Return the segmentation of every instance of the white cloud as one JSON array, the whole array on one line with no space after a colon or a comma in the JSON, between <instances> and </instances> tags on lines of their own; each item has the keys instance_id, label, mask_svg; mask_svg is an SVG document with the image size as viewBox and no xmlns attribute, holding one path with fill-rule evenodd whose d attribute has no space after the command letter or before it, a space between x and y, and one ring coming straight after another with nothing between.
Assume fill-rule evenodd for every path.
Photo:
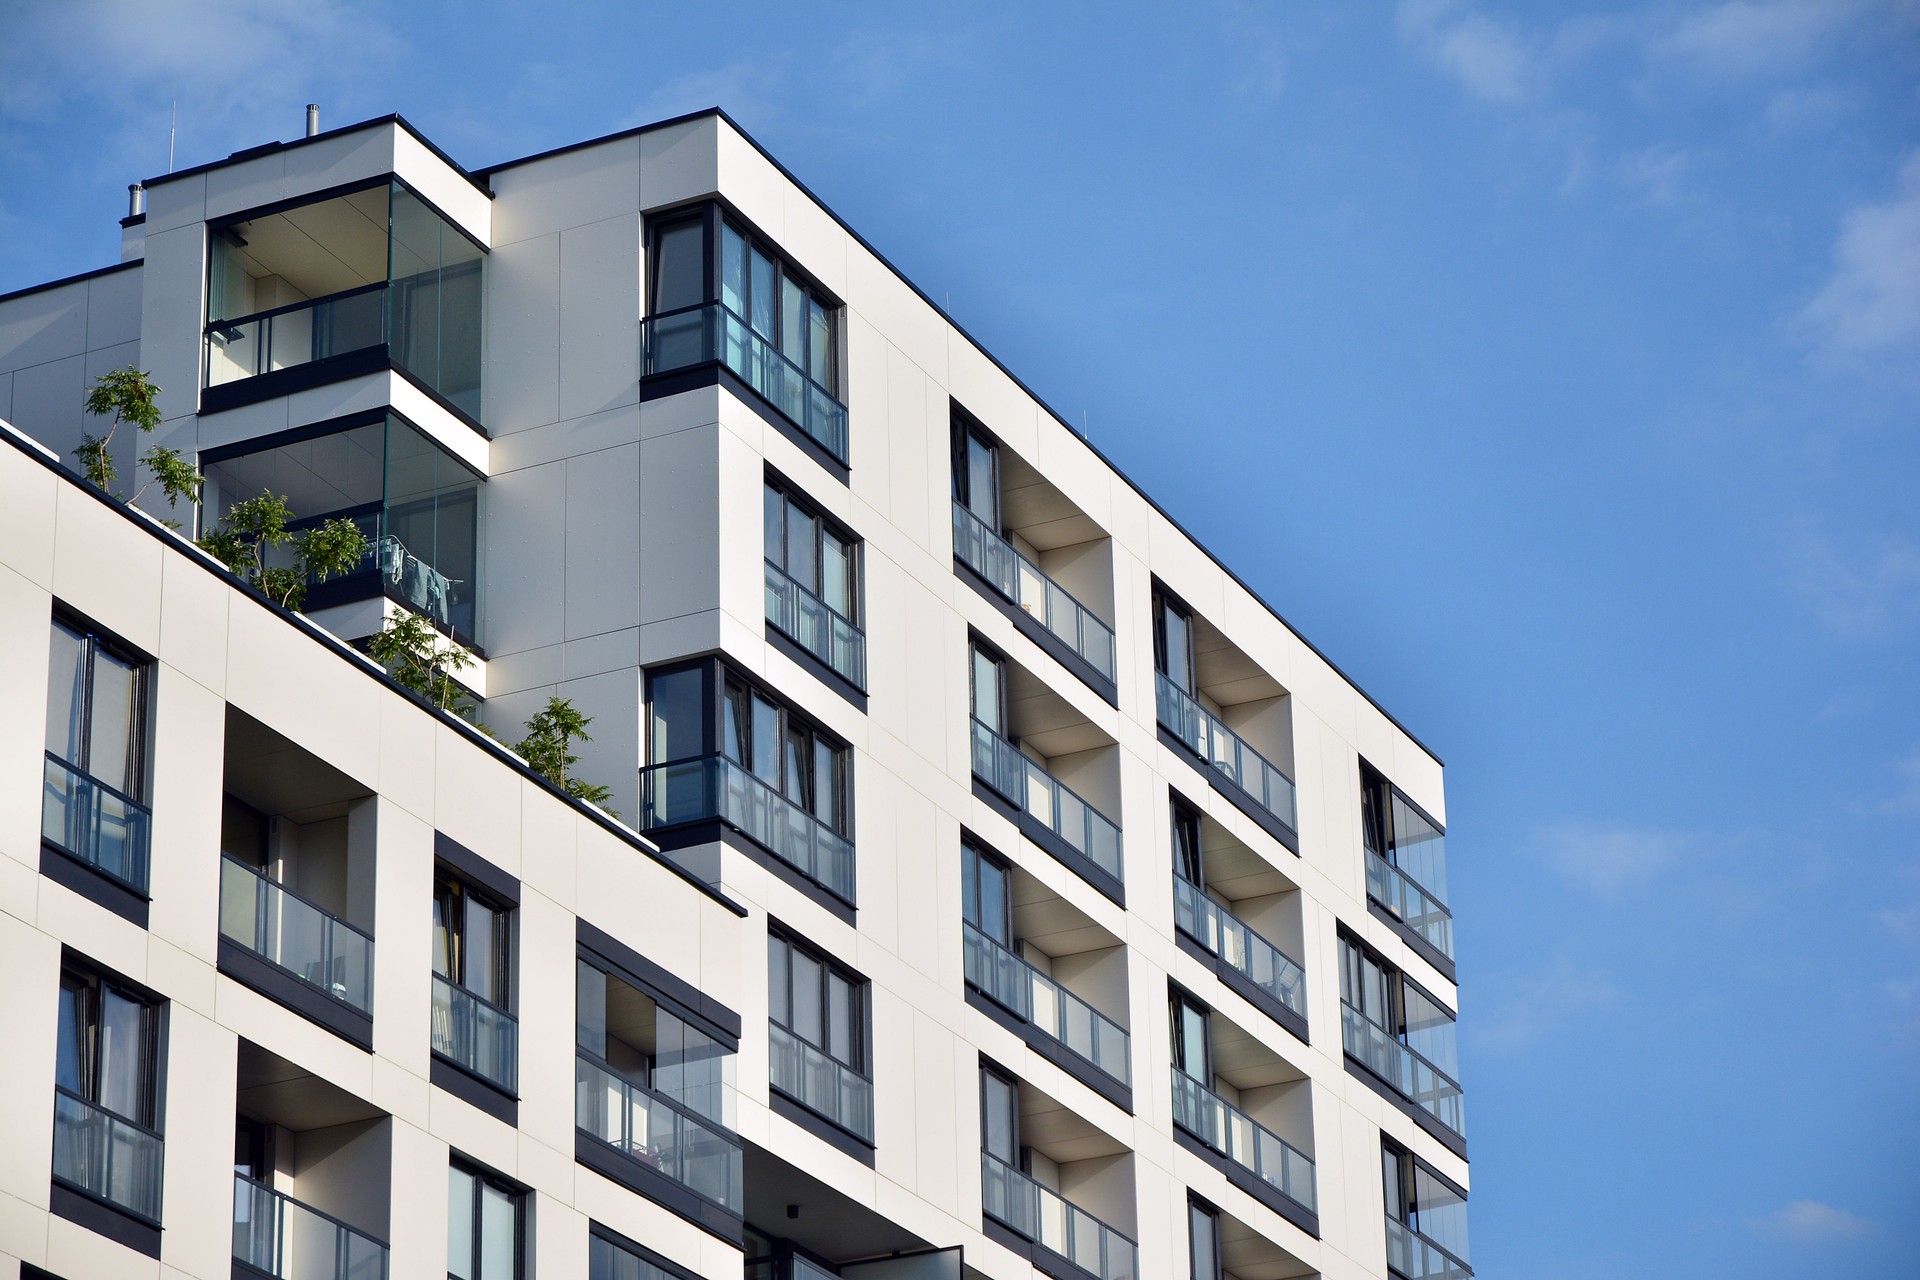
<instances>
[{"instance_id":1,"label":"white cloud","mask_svg":"<svg viewBox=\"0 0 1920 1280\"><path fill-rule=\"evenodd\" d=\"M1686 61L1716 75L1728 77L1746 76L1798 66L1811 57L1825 39L1867 6L1854 0L1732 0L1684 19L1653 42L1653 52Z\"/></svg>"},{"instance_id":2,"label":"white cloud","mask_svg":"<svg viewBox=\"0 0 1920 1280\"><path fill-rule=\"evenodd\" d=\"M1856 1239L1872 1236L1877 1230L1877 1224L1870 1220L1822 1202L1803 1199L1788 1203L1762 1218L1749 1220L1749 1224L1756 1233L1772 1238L1800 1242L1817 1242Z\"/></svg>"},{"instance_id":3,"label":"white cloud","mask_svg":"<svg viewBox=\"0 0 1920 1280\"><path fill-rule=\"evenodd\" d=\"M1542 54L1537 42L1509 25L1451 0L1401 0L1396 21L1401 39L1476 96L1489 101L1509 104L1524 101L1536 95L1543 75Z\"/></svg>"},{"instance_id":4,"label":"white cloud","mask_svg":"<svg viewBox=\"0 0 1920 1280\"><path fill-rule=\"evenodd\" d=\"M1554 869L1578 886L1604 899L1616 900L1654 880L1675 864L1692 840L1685 833L1617 824L1568 822L1542 829L1535 834L1539 852Z\"/></svg>"},{"instance_id":5,"label":"white cloud","mask_svg":"<svg viewBox=\"0 0 1920 1280\"><path fill-rule=\"evenodd\" d=\"M1833 253L1833 275L1802 312L1802 322L1815 342L1830 354L1855 355L1920 345L1920 149L1907 154L1900 167L1895 195L1890 200L1858 207L1843 218Z\"/></svg>"},{"instance_id":6,"label":"white cloud","mask_svg":"<svg viewBox=\"0 0 1920 1280\"><path fill-rule=\"evenodd\" d=\"M1625 994L1609 975L1578 965L1563 953L1549 966L1539 966L1487 991L1485 1003L1477 1006L1469 1025L1469 1041L1474 1048L1499 1054L1527 1048L1585 1012L1618 1004Z\"/></svg>"}]
</instances>

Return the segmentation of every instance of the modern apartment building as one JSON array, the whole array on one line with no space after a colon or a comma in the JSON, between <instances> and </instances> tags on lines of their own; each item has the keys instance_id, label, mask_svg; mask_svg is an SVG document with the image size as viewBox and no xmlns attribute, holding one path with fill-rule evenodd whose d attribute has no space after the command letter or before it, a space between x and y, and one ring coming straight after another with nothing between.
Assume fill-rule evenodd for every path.
<instances>
[{"instance_id":1,"label":"modern apartment building","mask_svg":"<svg viewBox=\"0 0 1920 1280\"><path fill-rule=\"evenodd\" d=\"M265 146L144 183L113 267L0 297L0 770L0 1276L452 1279L1260 1280L1467 1277L1466 1162L1441 762L721 113L715 110L468 172L396 116ZM281 493L301 524L350 517L372 547L356 571L312 584L302 615L276 607L190 543L237 501ZM199 507L125 506L71 471L89 381L134 364L160 384L164 425L149 439L115 438L123 477L151 441L182 449L206 477ZM394 685L361 650L386 617L418 613L476 658L458 677L496 739ZM556 694L593 717L578 774L611 790L605 811L567 796L500 744Z\"/></svg>"}]
</instances>

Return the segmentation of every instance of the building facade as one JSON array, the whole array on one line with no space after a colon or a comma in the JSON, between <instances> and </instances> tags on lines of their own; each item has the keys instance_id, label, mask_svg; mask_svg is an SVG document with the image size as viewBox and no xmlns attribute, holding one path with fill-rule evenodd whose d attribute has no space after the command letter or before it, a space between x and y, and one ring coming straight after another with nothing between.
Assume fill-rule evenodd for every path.
<instances>
[{"instance_id":1,"label":"building facade","mask_svg":"<svg viewBox=\"0 0 1920 1280\"><path fill-rule=\"evenodd\" d=\"M718 110L468 173L396 116L252 150L144 184L115 267L0 298L0 724L0 1123L0 1276L497 1277L1217 1280L1467 1276L1465 1146L1441 763ZM246 588L187 539L263 492L284 495L300 528L344 516L370 540L357 569L312 585L299 615ZM90 380L132 364L160 385L161 429L114 445L124 478L149 442L182 449L205 477L198 507L117 502L71 472ZM362 649L400 614L419 614L475 660L457 676L491 736L392 684ZM604 810L568 797L503 746L554 695L593 717L576 774L611 791Z\"/></svg>"}]
</instances>

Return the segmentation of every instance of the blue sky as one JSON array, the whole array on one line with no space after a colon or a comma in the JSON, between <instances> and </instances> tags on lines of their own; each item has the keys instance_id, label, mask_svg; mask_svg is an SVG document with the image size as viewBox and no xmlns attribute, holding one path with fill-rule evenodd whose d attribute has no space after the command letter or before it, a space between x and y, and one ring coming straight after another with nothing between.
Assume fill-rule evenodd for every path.
<instances>
[{"instance_id":1,"label":"blue sky","mask_svg":"<svg viewBox=\"0 0 1920 1280\"><path fill-rule=\"evenodd\" d=\"M178 102L180 166L298 132L310 99L331 126L397 109L471 168L717 102L1128 471L1448 761L1478 1271L1489 1278L1895 1275L1919 1246L1920 1034L1920 308L1920 4L1842 0L1534 5L1454 2L929 7L928 15L827 5L411 5L403 12L312 0L193 14L174 3L11 5L0 16L0 292L114 261L126 183L166 170L168 109Z\"/></svg>"}]
</instances>

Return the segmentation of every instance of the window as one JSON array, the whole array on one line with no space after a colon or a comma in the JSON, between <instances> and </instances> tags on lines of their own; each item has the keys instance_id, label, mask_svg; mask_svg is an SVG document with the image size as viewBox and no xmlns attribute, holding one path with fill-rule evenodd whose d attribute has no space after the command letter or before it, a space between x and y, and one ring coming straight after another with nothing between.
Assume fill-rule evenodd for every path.
<instances>
[{"instance_id":1,"label":"window","mask_svg":"<svg viewBox=\"0 0 1920 1280\"><path fill-rule=\"evenodd\" d=\"M641 1247L628 1242L615 1240L596 1225L589 1238L589 1261L588 1280L681 1280L684 1274L677 1269L671 1270L642 1255Z\"/></svg>"},{"instance_id":2,"label":"window","mask_svg":"<svg viewBox=\"0 0 1920 1280\"><path fill-rule=\"evenodd\" d=\"M1175 989L1170 995L1170 1010L1172 1041L1172 1065L1183 1074L1209 1088L1214 1084L1211 1066L1208 1010L1194 999Z\"/></svg>"},{"instance_id":3,"label":"window","mask_svg":"<svg viewBox=\"0 0 1920 1280\"><path fill-rule=\"evenodd\" d=\"M981 433L956 420L953 431L952 479L954 500L970 512L995 535L1000 534L998 446Z\"/></svg>"},{"instance_id":4,"label":"window","mask_svg":"<svg viewBox=\"0 0 1920 1280\"><path fill-rule=\"evenodd\" d=\"M1389 1228L1389 1264L1402 1274L1441 1277L1470 1276L1465 1195L1454 1184L1438 1175L1422 1161L1391 1143L1383 1143L1382 1156L1385 1211L1390 1224L1405 1227L1449 1256L1443 1261L1411 1242L1400 1245Z\"/></svg>"},{"instance_id":5,"label":"window","mask_svg":"<svg viewBox=\"0 0 1920 1280\"><path fill-rule=\"evenodd\" d=\"M62 968L59 985L52 1176L57 1181L156 1223L159 1219L162 1172L158 1082L164 1005L148 994L70 958Z\"/></svg>"},{"instance_id":6,"label":"window","mask_svg":"<svg viewBox=\"0 0 1920 1280\"><path fill-rule=\"evenodd\" d=\"M1008 1165L1017 1167L1019 1160L1018 1105L1016 1082L998 1072L983 1066L980 1073L981 1097L982 1151Z\"/></svg>"},{"instance_id":7,"label":"window","mask_svg":"<svg viewBox=\"0 0 1920 1280\"><path fill-rule=\"evenodd\" d=\"M145 894L148 872L148 812L146 808L146 757L150 662L78 621L55 615L52 623L45 745L46 753L42 837L47 844Z\"/></svg>"},{"instance_id":8,"label":"window","mask_svg":"<svg viewBox=\"0 0 1920 1280\"><path fill-rule=\"evenodd\" d=\"M522 1275L524 1196L519 1190L494 1177L455 1160L448 1168L448 1280L515 1280Z\"/></svg>"},{"instance_id":9,"label":"window","mask_svg":"<svg viewBox=\"0 0 1920 1280\"><path fill-rule=\"evenodd\" d=\"M495 904L443 870L436 874L433 909L433 972L498 1007L505 1008L508 1002L510 909Z\"/></svg>"},{"instance_id":10,"label":"window","mask_svg":"<svg viewBox=\"0 0 1920 1280\"><path fill-rule=\"evenodd\" d=\"M770 1020L843 1065L864 1075L869 1072L866 1027L866 981L776 932L768 935Z\"/></svg>"},{"instance_id":11,"label":"window","mask_svg":"<svg viewBox=\"0 0 1920 1280\"><path fill-rule=\"evenodd\" d=\"M969 642L970 707L973 718L1004 739L1007 734L1005 659L976 642Z\"/></svg>"},{"instance_id":12,"label":"window","mask_svg":"<svg viewBox=\"0 0 1920 1280\"><path fill-rule=\"evenodd\" d=\"M1362 763L1361 792L1364 843L1367 851L1391 864L1423 892L1423 896L1444 907L1447 897L1447 869L1444 832L1383 776Z\"/></svg>"},{"instance_id":13,"label":"window","mask_svg":"<svg viewBox=\"0 0 1920 1280\"><path fill-rule=\"evenodd\" d=\"M1198 887L1204 887L1200 815L1191 807L1175 797L1171 802L1171 824L1175 874L1188 883Z\"/></svg>"},{"instance_id":14,"label":"window","mask_svg":"<svg viewBox=\"0 0 1920 1280\"><path fill-rule=\"evenodd\" d=\"M1189 1199L1190 1263L1192 1280L1222 1280L1218 1212L1199 1201Z\"/></svg>"},{"instance_id":15,"label":"window","mask_svg":"<svg viewBox=\"0 0 1920 1280\"><path fill-rule=\"evenodd\" d=\"M1008 869L970 845L963 845L963 918L993 941L1008 949L1012 948L1011 903Z\"/></svg>"},{"instance_id":16,"label":"window","mask_svg":"<svg viewBox=\"0 0 1920 1280\"><path fill-rule=\"evenodd\" d=\"M1155 660L1157 669L1183 692L1192 695L1195 691L1195 672L1190 614L1169 596L1157 589L1153 594Z\"/></svg>"},{"instance_id":17,"label":"window","mask_svg":"<svg viewBox=\"0 0 1920 1280\"><path fill-rule=\"evenodd\" d=\"M747 322L754 334L773 343L785 359L830 394L837 394L837 353L833 317L837 307L800 278L766 243L752 236L729 218L721 222L720 299L722 306Z\"/></svg>"},{"instance_id":18,"label":"window","mask_svg":"<svg viewBox=\"0 0 1920 1280\"><path fill-rule=\"evenodd\" d=\"M1455 1015L1398 971L1343 934L1340 940L1342 1000L1366 1019L1418 1053L1441 1072L1458 1079Z\"/></svg>"},{"instance_id":19,"label":"window","mask_svg":"<svg viewBox=\"0 0 1920 1280\"><path fill-rule=\"evenodd\" d=\"M769 480L764 490L765 523L765 560L849 622L857 625L859 616L857 542L841 533L779 486Z\"/></svg>"},{"instance_id":20,"label":"window","mask_svg":"<svg viewBox=\"0 0 1920 1280\"><path fill-rule=\"evenodd\" d=\"M845 835L849 824L846 801L847 748L809 726L752 686L729 674L725 682L722 706L721 741L722 755L746 769L801 810L810 813L831 830Z\"/></svg>"}]
</instances>

